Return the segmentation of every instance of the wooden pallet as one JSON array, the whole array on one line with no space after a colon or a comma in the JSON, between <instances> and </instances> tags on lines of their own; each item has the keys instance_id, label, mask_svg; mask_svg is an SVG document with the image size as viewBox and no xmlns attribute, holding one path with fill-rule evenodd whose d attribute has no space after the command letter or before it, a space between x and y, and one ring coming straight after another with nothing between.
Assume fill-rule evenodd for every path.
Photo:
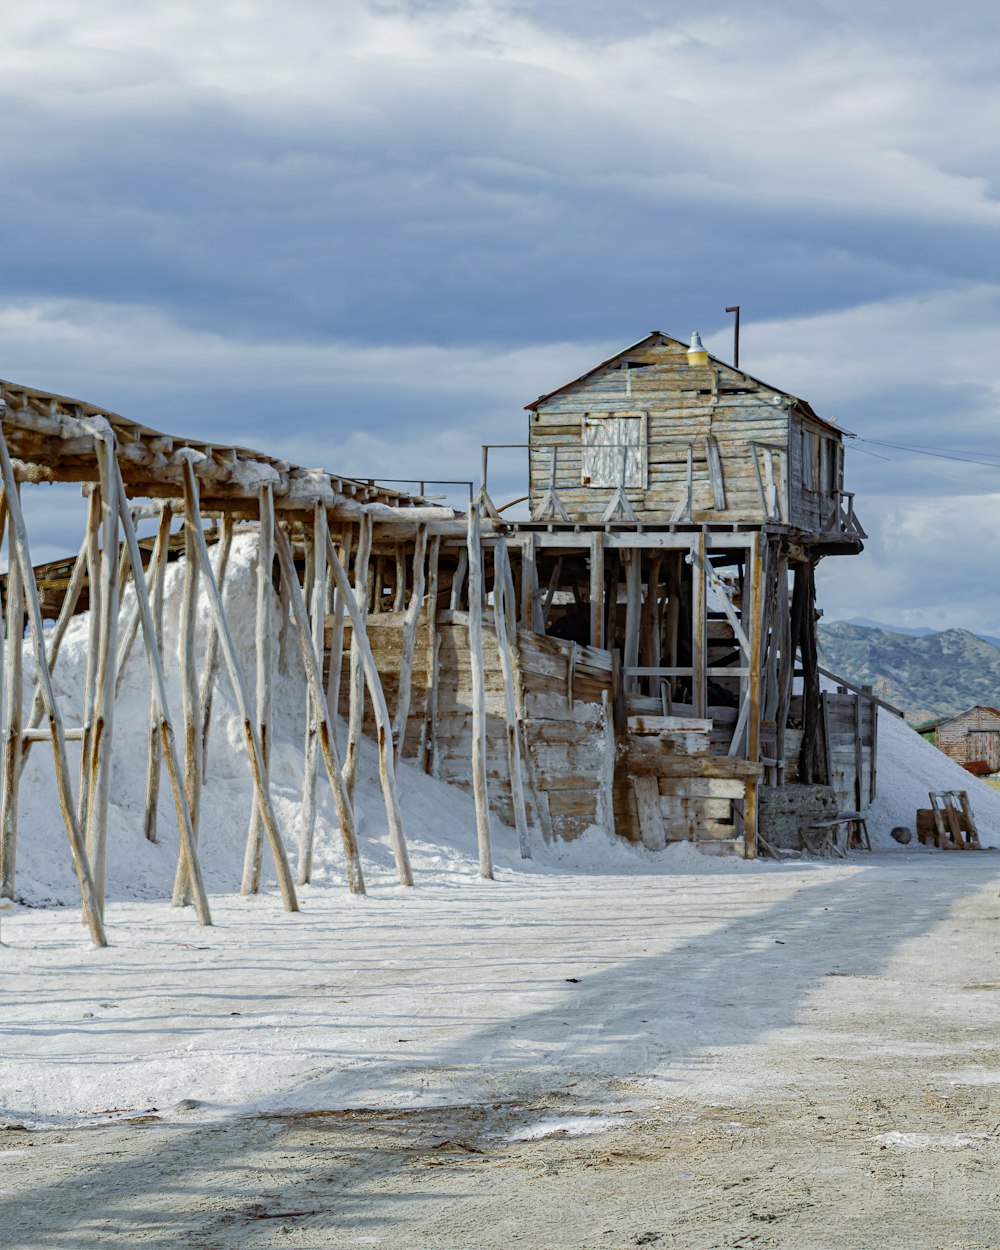
<instances>
[{"instance_id":1,"label":"wooden pallet","mask_svg":"<svg viewBox=\"0 0 1000 1250\"><path fill-rule=\"evenodd\" d=\"M917 810L917 831L919 843L947 850L981 849L977 828L972 814L967 792L950 790L937 792L929 792L930 808Z\"/></svg>"}]
</instances>

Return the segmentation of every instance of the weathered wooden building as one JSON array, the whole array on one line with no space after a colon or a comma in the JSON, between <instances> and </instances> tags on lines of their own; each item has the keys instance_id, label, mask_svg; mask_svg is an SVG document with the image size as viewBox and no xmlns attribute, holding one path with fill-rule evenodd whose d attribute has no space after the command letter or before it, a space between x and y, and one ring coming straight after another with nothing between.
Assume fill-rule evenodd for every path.
<instances>
[{"instance_id":1,"label":"weathered wooden building","mask_svg":"<svg viewBox=\"0 0 1000 1250\"><path fill-rule=\"evenodd\" d=\"M1000 772L1000 710L989 706L977 705L957 715L937 720L924 729L933 729L935 746L962 766L984 775Z\"/></svg>"},{"instance_id":2,"label":"weathered wooden building","mask_svg":"<svg viewBox=\"0 0 1000 1250\"><path fill-rule=\"evenodd\" d=\"M657 331L528 405L529 520L508 521L495 509L485 476L467 532L448 520L429 524L425 541L434 544L424 617L406 642L407 605L426 582L416 566L425 558L396 524L376 527L374 569L369 575L370 632L390 683L411 664L403 752L447 780L472 786L478 753L471 753L476 656L469 648L472 595L485 608L482 657L485 771L493 809L513 817L511 736L520 755L528 813L550 836L573 837L595 822L654 849L681 837L747 855L756 854L760 789L830 781L852 807L874 793L875 717L865 697L860 715L823 702L816 653L815 568L822 557L860 553L864 536L844 481L844 432L801 400ZM470 562L483 565L483 579L472 586L464 581ZM496 600L511 566L501 631Z\"/></svg>"}]
</instances>

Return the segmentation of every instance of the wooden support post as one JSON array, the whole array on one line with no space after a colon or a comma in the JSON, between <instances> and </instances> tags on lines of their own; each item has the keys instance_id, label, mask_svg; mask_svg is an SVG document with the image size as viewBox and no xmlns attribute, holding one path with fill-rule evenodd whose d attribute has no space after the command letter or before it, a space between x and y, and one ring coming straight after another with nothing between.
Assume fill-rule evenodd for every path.
<instances>
[{"instance_id":1,"label":"wooden support post","mask_svg":"<svg viewBox=\"0 0 1000 1250\"><path fill-rule=\"evenodd\" d=\"M343 596L334 586L331 635L329 653L329 665L327 681L327 700L331 715L331 730L334 736L334 742L338 741L339 712L342 675L344 630L345 624L345 609ZM349 567L352 544L352 530L350 526L344 526L341 532L340 558L345 568Z\"/></svg>"},{"instance_id":2,"label":"wooden support post","mask_svg":"<svg viewBox=\"0 0 1000 1250\"><path fill-rule=\"evenodd\" d=\"M199 700L201 719L199 742L201 754L201 776L207 772L208 749L213 701L219 666L219 650L218 635L210 621L207 631L207 640ZM215 575L221 594L224 590L232 543L234 524L232 514L226 512L222 517L217 549L218 554Z\"/></svg>"},{"instance_id":3,"label":"wooden support post","mask_svg":"<svg viewBox=\"0 0 1000 1250\"><path fill-rule=\"evenodd\" d=\"M24 589L19 561L16 556L14 526L10 520L5 626L6 630L6 686L4 704L3 782L0 800L0 896L10 899L15 897L19 781L21 775L23 712L23 673ZM5 491L19 491L19 485L8 487L5 481Z\"/></svg>"},{"instance_id":4,"label":"wooden support post","mask_svg":"<svg viewBox=\"0 0 1000 1250\"><path fill-rule=\"evenodd\" d=\"M590 627L590 645L596 648L605 648L604 622L604 585L605 581L604 540L604 532L598 531L590 536L590 578L589 601Z\"/></svg>"},{"instance_id":5,"label":"wooden support post","mask_svg":"<svg viewBox=\"0 0 1000 1250\"><path fill-rule=\"evenodd\" d=\"M122 524L125 541L133 571L142 632L152 677L152 699L177 811L181 853L185 866L185 878L190 885L197 917L202 925L211 925L211 917L200 866L190 811L184 790L176 742L168 705L161 653L162 639L157 635L142 572L141 555L135 530L128 508L119 466L114 459L114 482L118 514Z\"/></svg>"},{"instance_id":6,"label":"wooden support post","mask_svg":"<svg viewBox=\"0 0 1000 1250\"><path fill-rule=\"evenodd\" d=\"M90 764L92 727L96 717L96 673L100 634L99 592L100 574L100 561L99 540L102 508L100 487L94 486L91 491L88 502L87 532L88 639L83 716L84 736L82 740L77 806L78 820L82 829L86 830L90 788Z\"/></svg>"},{"instance_id":7,"label":"wooden support post","mask_svg":"<svg viewBox=\"0 0 1000 1250\"><path fill-rule=\"evenodd\" d=\"M397 543L394 550L395 562L395 577L393 610L398 613L403 612L406 604L406 566L404 549L402 545Z\"/></svg>"},{"instance_id":8,"label":"wooden support post","mask_svg":"<svg viewBox=\"0 0 1000 1250\"><path fill-rule=\"evenodd\" d=\"M273 486L269 481L259 487L258 502L259 534L256 579L255 654L256 665L255 712L265 778L269 785L271 703L273 652L271 632L271 612L273 592L274 532ZM248 828L240 893L245 896L259 892L263 853L263 833L260 808L255 792Z\"/></svg>"},{"instance_id":9,"label":"wooden support post","mask_svg":"<svg viewBox=\"0 0 1000 1250\"><path fill-rule=\"evenodd\" d=\"M201 716L197 669L196 636L199 563L196 548L198 534L204 542L200 512L197 507L197 495L185 492L185 558L180 619L180 674L182 713L184 724L184 785L194 838L197 844L200 822L201 778L203 755L201 739ZM190 901L185 862L182 856L178 862L173 895L173 906L185 906Z\"/></svg>"},{"instance_id":10,"label":"wooden support post","mask_svg":"<svg viewBox=\"0 0 1000 1250\"><path fill-rule=\"evenodd\" d=\"M778 559L776 575L776 625L780 658L777 671L778 691L778 702L775 720L776 746L776 784L782 787L785 783L785 743L795 665L795 647L792 641L789 607L788 566L787 556L781 554Z\"/></svg>"},{"instance_id":11,"label":"wooden support post","mask_svg":"<svg viewBox=\"0 0 1000 1250\"><path fill-rule=\"evenodd\" d=\"M144 832L148 841L156 841L162 754L162 735L155 691L155 677L151 684L147 776ZM166 574L168 566L169 541L173 515L172 507L168 502L161 511L157 537L157 554L153 572L151 620L154 634L157 661L162 669L164 648L163 627L163 616Z\"/></svg>"},{"instance_id":12,"label":"wooden support post","mask_svg":"<svg viewBox=\"0 0 1000 1250\"><path fill-rule=\"evenodd\" d=\"M47 652L50 675L53 674L66 630L76 610L86 573L86 562L87 540L85 536L74 565L57 620L47 641ZM36 688L28 720L28 731L36 730L40 725L45 712L40 689ZM20 765L22 772L31 749L32 739L23 736L23 746Z\"/></svg>"},{"instance_id":13,"label":"wooden support post","mask_svg":"<svg viewBox=\"0 0 1000 1250\"><path fill-rule=\"evenodd\" d=\"M84 916L94 943L99 946L107 946L102 918L89 866L82 832L74 810L62 722L50 676L45 651L43 622L25 525L13 469L5 439L0 430L0 470L7 503L10 562L10 568L17 566L20 583L26 595L37 673L52 737L56 782L61 811L67 831L75 871L80 889ZM20 615L15 623L15 631L21 622Z\"/></svg>"},{"instance_id":14,"label":"wooden support post","mask_svg":"<svg viewBox=\"0 0 1000 1250\"><path fill-rule=\"evenodd\" d=\"M109 431L96 435L101 481L102 533L100 613L101 623L99 650L96 671L96 717L90 733L90 790L86 828L86 845L98 905L103 916L105 889L107 829L110 799L117 648L119 532L116 502L116 482L117 466L114 435ZM141 562L136 578L143 579Z\"/></svg>"},{"instance_id":15,"label":"wooden support post","mask_svg":"<svg viewBox=\"0 0 1000 1250\"><path fill-rule=\"evenodd\" d=\"M125 674L139 629L139 617L137 601L129 613L124 630L119 632L118 648L115 665L115 694L116 700L120 696ZM160 553L160 536L159 531L145 576L147 584L147 594L151 587ZM122 596L128 580L127 576L123 577L121 566L123 563L127 572L131 570L127 562L127 553L122 546L119 573L119 595ZM135 509L130 514L135 522Z\"/></svg>"},{"instance_id":16,"label":"wooden support post","mask_svg":"<svg viewBox=\"0 0 1000 1250\"><path fill-rule=\"evenodd\" d=\"M325 506L318 502L314 506L313 531L309 545L313 580L312 593L310 598L311 632L308 640L299 644L308 647L318 673L318 687L307 702L307 727L301 812L300 847L297 884L307 884L311 879L316 811L317 756L322 723L327 734L332 734L325 693L322 687L322 671L329 590L325 540L327 523ZM338 759L337 791L342 784ZM348 820L353 830L353 811ZM293 606L296 598L293 590Z\"/></svg>"},{"instance_id":17,"label":"wooden support post","mask_svg":"<svg viewBox=\"0 0 1000 1250\"><path fill-rule=\"evenodd\" d=\"M707 710L707 605L706 582L706 549L705 534L703 529L692 543L691 552L692 594L691 599L692 674L692 715L696 718L705 718Z\"/></svg>"},{"instance_id":18,"label":"wooden support post","mask_svg":"<svg viewBox=\"0 0 1000 1250\"><path fill-rule=\"evenodd\" d=\"M259 734L250 713L250 703L244 678L240 668L235 646L213 572L202 528L198 525L195 529L196 553L206 588L209 606L219 635L222 652L242 720L252 774L263 821L274 861L279 888L286 910L298 911L294 885L267 782ZM198 515L198 486L190 456L183 459L186 506L194 516Z\"/></svg>"},{"instance_id":19,"label":"wooden support post","mask_svg":"<svg viewBox=\"0 0 1000 1250\"><path fill-rule=\"evenodd\" d=\"M364 615L352 590L346 573L327 534L327 556L338 592L344 597L345 606L352 618L352 656L353 652L353 639L357 639L364 677L372 703L378 739L380 777L391 844L401 884L412 885L412 876L401 818L393 758L390 721L384 694L367 635Z\"/></svg>"},{"instance_id":20,"label":"wooden support post","mask_svg":"<svg viewBox=\"0 0 1000 1250\"><path fill-rule=\"evenodd\" d=\"M534 533L527 531L524 536L522 548L521 591L521 619L523 628L539 634L545 634L544 617L539 589L536 542Z\"/></svg>"},{"instance_id":21,"label":"wooden support post","mask_svg":"<svg viewBox=\"0 0 1000 1250\"><path fill-rule=\"evenodd\" d=\"M344 780L348 796L353 806L356 781L358 757L363 729L365 686L363 662L363 648L367 643L368 592L368 572L373 534L371 514L365 513L361 517L358 545L355 561L353 598L357 611L352 613L352 637L350 657L350 694L347 747L345 753ZM359 622L364 641L359 637Z\"/></svg>"},{"instance_id":22,"label":"wooden support post","mask_svg":"<svg viewBox=\"0 0 1000 1250\"><path fill-rule=\"evenodd\" d=\"M435 738L437 717L437 700L439 673L439 662L437 624L440 549L441 537L435 534L430 545L427 606L426 614L427 624L426 677L424 715L420 739L420 759L424 772L432 776L435 772L436 746Z\"/></svg>"},{"instance_id":23,"label":"wooden support post","mask_svg":"<svg viewBox=\"0 0 1000 1250\"><path fill-rule=\"evenodd\" d=\"M749 584L748 588L752 605L749 618L750 630L750 652L748 657L749 677L748 698L749 708L747 735L747 761L753 764L760 760L761 678L763 619L763 535L759 533L754 536L754 543L748 560ZM757 858L758 808L758 779L756 774L746 780L743 819L743 852L745 858Z\"/></svg>"},{"instance_id":24,"label":"wooden support post","mask_svg":"<svg viewBox=\"0 0 1000 1250\"><path fill-rule=\"evenodd\" d=\"M513 604L507 604L508 582L512 585L507 548L503 535L499 533L494 550L494 619L504 687L504 710L508 768L513 808L521 858L530 860L531 856L521 766L521 754L522 742L516 707L514 661L511 650L517 646L516 633L512 639L507 627L514 618Z\"/></svg>"},{"instance_id":25,"label":"wooden support post","mask_svg":"<svg viewBox=\"0 0 1000 1250\"><path fill-rule=\"evenodd\" d=\"M628 669L638 666L641 618L642 614L642 550L638 548L622 553L626 556L626 613L625 636L623 655L623 666L625 670L624 687L626 695L634 692L638 686L638 679L627 674Z\"/></svg>"},{"instance_id":26,"label":"wooden support post","mask_svg":"<svg viewBox=\"0 0 1000 1250\"><path fill-rule=\"evenodd\" d=\"M462 592L468 567L468 552L463 547L459 553L457 566L453 576L450 597L450 611L455 612L460 610Z\"/></svg>"},{"instance_id":27,"label":"wooden support post","mask_svg":"<svg viewBox=\"0 0 1000 1250\"><path fill-rule=\"evenodd\" d=\"M309 693L311 715L315 717L320 751L332 790L340 827L350 891L357 894L366 893L356 835L354 815L343 778L341 765L330 730L330 717L322 682L321 660L317 659L314 639L310 631L304 596L296 578L291 545L281 526L276 522L274 532L275 546L283 576L288 579L293 620L299 642ZM325 561L329 537L325 508L318 504L314 515L316 543L314 557L318 565L321 551ZM307 859L305 867L306 881L311 873L312 845L304 848ZM326 575L324 571L321 597L325 597ZM319 582L314 587L314 601ZM411 879L403 884L413 884Z\"/></svg>"},{"instance_id":28,"label":"wooden support post","mask_svg":"<svg viewBox=\"0 0 1000 1250\"><path fill-rule=\"evenodd\" d=\"M394 761L397 766L403 758L412 691L412 675L417 629L423 605L425 582L425 566L427 550L427 525L418 525L413 558L411 597L404 616L397 705L393 734L394 742ZM405 566L401 572L405 582Z\"/></svg>"},{"instance_id":29,"label":"wooden support post","mask_svg":"<svg viewBox=\"0 0 1000 1250\"><path fill-rule=\"evenodd\" d=\"M476 811L480 877L493 880L492 839L486 757L486 719L482 619L483 589L479 507L470 506L468 517L469 589L469 642L472 689L472 760L473 788Z\"/></svg>"}]
</instances>

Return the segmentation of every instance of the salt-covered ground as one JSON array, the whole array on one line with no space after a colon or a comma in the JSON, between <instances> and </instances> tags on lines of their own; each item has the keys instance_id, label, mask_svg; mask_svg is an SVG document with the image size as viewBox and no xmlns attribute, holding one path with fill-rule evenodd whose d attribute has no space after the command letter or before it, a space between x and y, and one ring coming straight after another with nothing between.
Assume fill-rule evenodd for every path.
<instances>
[{"instance_id":1,"label":"salt-covered ground","mask_svg":"<svg viewBox=\"0 0 1000 1250\"><path fill-rule=\"evenodd\" d=\"M251 793L230 694L217 694L200 842L215 924L206 929L168 903L178 849L166 784L156 846L141 837L148 679L136 654L116 713L120 758L115 770L108 865L108 950L94 950L83 928L46 747L34 748L22 785L17 904L2 911L0 1051L0 1222L6 1245L79 1247L109 1239L125 1244L240 1246L504 1247L542 1227L544 1246L758 1244L762 1226L790 1219L796 1247L826 1246L837 1183L816 1180L815 1158L831 1178L847 1152L860 1223L840 1245L915 1246L933 1214L945 1231L926 1244L949 1245L950 1197L932 1195L935 1151L971 1181L954 1192L956 1236L980 1236L975 1175L996 1157L1000 1078L997 856L897 847L888 831L912 823L930 788L968 789L985 846L1000 846L1000 795L964 773L894 717L880 716L879 797L868 815L877 852L839 862L709 860L686 844L655 855L592 830L580 840L519 858L512 831L496 826L497 881L479 881L471 799L405 765L400 771L401 801L417 886L396 884L372 750L364 751L357 794L368 895L346 892L332 803L321 772L315 884L301 890L302 913L285 915L272 883L248 901L237 894ZM273 769L280 821L297 828L305 693L293 650L279 680ZM227 593L239 645L251 668L253 542L237 540ZM86 620L74 623L56 678L69 721L79 716ZM889 1176L898 1208L873 1242L871 1175ZM471 1215L463 1202L469 1178L452 1157L505 1164L475 1177L483 1201ZM171 570L171 630L176 625L179 571ZM176 703L176 646L170 642L170 679Z\"/></svg>"}]
</instances>

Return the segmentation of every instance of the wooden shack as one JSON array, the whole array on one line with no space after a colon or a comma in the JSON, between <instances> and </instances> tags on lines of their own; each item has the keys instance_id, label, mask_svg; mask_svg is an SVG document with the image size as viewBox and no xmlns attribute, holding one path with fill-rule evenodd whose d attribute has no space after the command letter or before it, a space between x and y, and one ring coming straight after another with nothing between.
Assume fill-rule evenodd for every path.
<instances>
[{"instance_id":1,"label":"wooden shack","mask_svg":"<svg viewBox=\"0 0 1000 1250\"><path fill-rule=\"evenodd\" d=\"M407 728L399 750L448 780L472 788L477 766L473 727L477 663L485 698L484 765L493 810L510 820L515 804L512 773L523 765L525 808L547 835L570 838L596 823L654 849L681 838L750 856L756 854L759 787L836 783L833 790L866 803L875 789L874 703L850 723L821 698L816 642L815 568L822 557L860 553L865 535L844 482L844 431L801 400L657 331L528 405L529 519L509 521L494 507L485 470L472 521L431 521L416 542L396 523L375 526L367 584L380 670L392 705L394 673L405 673ZM511 578L508 628L496 631L498 591L509 563ZM406 618L424 584L429 587L420 627L406 642ZM481 600L483 645L477 660L470 597ZM348 658L341 652L340 708L346 715ZM421 547L434 547L426 579ZM474 588L466 576L473 565L482 570ZM521 763L512 764L511 734Z\"/></svg>"},{"instance_id":2,"label":"wooden shack","mask_svg":"<svg viewBox=\"0 0 1000 1250\"><path fill-rule=\"evenodd\" d=\"M984 775L1000 772L1000 710L986 705L977 705L959 714L935 721L933 725L936 746L958 764Z\"/></svg>"}]
</instances>

